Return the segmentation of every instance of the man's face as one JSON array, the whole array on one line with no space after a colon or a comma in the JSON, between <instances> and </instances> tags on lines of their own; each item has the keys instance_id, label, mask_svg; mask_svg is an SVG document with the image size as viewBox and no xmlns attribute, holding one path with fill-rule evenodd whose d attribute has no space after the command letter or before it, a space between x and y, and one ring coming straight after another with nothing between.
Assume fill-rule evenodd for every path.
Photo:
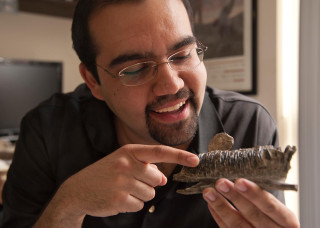
<instances>
[{"instance_id":1,"label":"man's face","mask_svg":"<svg viewBox=\"0 0 320 228\"><path fill-rule=\"evenodd\" d=\"M99 67L98 71L100 82L98 95L94 93L96 97L105 101L114 113L118 138L120 143L162 144L176 146L190 142L197 129L197 118L203 102L206 80L206 71L202 62L198 67L191 71L173 71L168 64L160 64L156 75L153 79L145 84L137 86L124 86L118 78L112 78ZM95 63L107 69L115 75L122 69L135 63L152 60L158 63L164 62L172 54L183 49L197 46L194 42L187 42L193 35L186 10L181 0L148 0L141 3L127 3L111 5L99 10L92 16L89 24L92 37L99 51ZM117 59L122 61L113 61Z\"/></svg>"}]
</instances>

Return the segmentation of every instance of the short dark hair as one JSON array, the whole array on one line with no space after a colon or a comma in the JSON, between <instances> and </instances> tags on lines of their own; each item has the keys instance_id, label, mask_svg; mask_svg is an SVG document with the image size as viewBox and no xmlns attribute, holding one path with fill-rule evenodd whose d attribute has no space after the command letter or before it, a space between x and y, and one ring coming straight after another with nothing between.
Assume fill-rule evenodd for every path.
<instances>
[{"instance_id":1,"label":"short dark hair","mask_svg":"<svg viewBox=\"0 0 320 228\"><path fill-rule=\"evenodd\" d=\"M90 17L94 11L107 5L112 4L119 4L125 2L131 2L134 0L79 0L76 6L74 13L72 25L72 35L73 47L77 54L80 60L94 76L98 83L100 83L97 71L96 62L96 56L98 55L98 51L96 46L91 36L89 28L89 21ZM193 20L192 9L189 0L182 0L183 3L187 11L192 29L193 31ZM142 0L137 0L135 1L139 2Z\"/></svg>"}]
</instances>

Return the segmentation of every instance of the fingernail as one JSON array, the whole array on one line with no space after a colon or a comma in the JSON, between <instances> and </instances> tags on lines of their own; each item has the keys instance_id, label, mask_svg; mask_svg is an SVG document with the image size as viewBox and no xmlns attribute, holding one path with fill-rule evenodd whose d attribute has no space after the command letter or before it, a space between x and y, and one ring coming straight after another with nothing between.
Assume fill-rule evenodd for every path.
<instances>
[{"instance_id":1,"label":"fingernail","mask_svg":"<svg viewBox=\"0 0 320 228\"><path fill-rule=\"evenodd\" d=\"M220 182L217 186L217 188L221 191L226 193L230 191L230 189L225 182Z\"/></svg>"},{"instance_id":2,"label":"fingernail","mask_svg":"<svg viewBox=\"0 0 320 228\"><path fill-rule=\"evenodd\" d=\"M235 187L236 189L242 192L243 192L247 191L247 187L244 182L243 180L238 180L240 181L236 182Z\"/></svg>"},{"instance_id":3,"label":"fingernail","mask_svg":"<svg viewBox=\"0 0 320 228\"><path fill-rule=\"evenodd\" d=\"M198 165L199 161L199 158L196 156L189 156L187 159L187 160L190 164L195 166Z\"/></svg>"},{"instance_id":4,"label":"fingernail","mask_svg":"<svg viewBox=\"0 0 320 228\"><path fill-rule=\"evenodd\" d=\"M204 194L205 199L206 199L211 202L214 202L215 201L217 197L216 197L215 193L211 192L213 191L208 191L208 192Z\"/></svg>"}]
</instances>

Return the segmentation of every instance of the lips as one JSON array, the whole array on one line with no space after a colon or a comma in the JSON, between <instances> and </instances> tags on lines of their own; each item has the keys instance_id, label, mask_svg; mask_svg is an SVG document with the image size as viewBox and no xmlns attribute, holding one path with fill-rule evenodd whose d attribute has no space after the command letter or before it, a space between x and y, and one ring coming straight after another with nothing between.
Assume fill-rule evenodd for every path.
<instances>
[{"instance_id":1,"label":"lips","mask_svg":"<svg viewBox=\"0 0 320 228\"><path fill-rule=\"evenodd\" d=\"M188 100L183 100L185 101L180 101L179 103L169 106L157 109L155 109L149 112L149 117L151 117L151 116L158 121L162 123L166 123L166 124L178 122L187 119L190 113L189 102Z\"/></svg>"},{"instance_id":2,"label":"lips","mask_svg":"<svg viewBox=\"0 0 320 228\"><path fill-rule=\"evenodd\" d=\"M185 120L190 117L191 108L191 104L194 97L194 93L190 90L185 89L181 89L175 94L161 96L156 99L151 103L147 105L146 110L147 121L152 122L150 121L155 121L155 123L160 124L168 124L177 123Z\"/></svg>"},{"instance_id":3,"label":"lips","mask_svg":"<svg viewBox=\"0 0 320 228\"><path fill-rule=\"evenodd\" d=\"M184 101L182 102L181 102L175 105L168 107L156 110L154 110L154 112L159 113L165 113L178 111L183 105L185 105L186 102Z\"/></svg>"}]
</instances>

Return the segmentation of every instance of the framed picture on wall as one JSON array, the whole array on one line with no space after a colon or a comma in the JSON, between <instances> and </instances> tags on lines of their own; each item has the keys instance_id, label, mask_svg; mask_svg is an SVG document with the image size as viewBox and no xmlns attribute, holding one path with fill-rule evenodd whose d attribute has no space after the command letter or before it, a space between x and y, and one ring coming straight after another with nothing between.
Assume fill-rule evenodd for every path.
<instances>
[{"instance_id":1,"label":"framed picture on wall","mask_svg":"<svg viewBox=\"0 0 320 228\"><path fill-rule=\"evenodd\" d=\"M208 74L207 84L212 87L227 90L236 91L245 94L257 94L256 81L257 75L256 64L256 48L257 4L257 0L190 0L194 13L195 35L204 45L208 46L204 62L206 66Z\"/></svg>"}]
</instances>

